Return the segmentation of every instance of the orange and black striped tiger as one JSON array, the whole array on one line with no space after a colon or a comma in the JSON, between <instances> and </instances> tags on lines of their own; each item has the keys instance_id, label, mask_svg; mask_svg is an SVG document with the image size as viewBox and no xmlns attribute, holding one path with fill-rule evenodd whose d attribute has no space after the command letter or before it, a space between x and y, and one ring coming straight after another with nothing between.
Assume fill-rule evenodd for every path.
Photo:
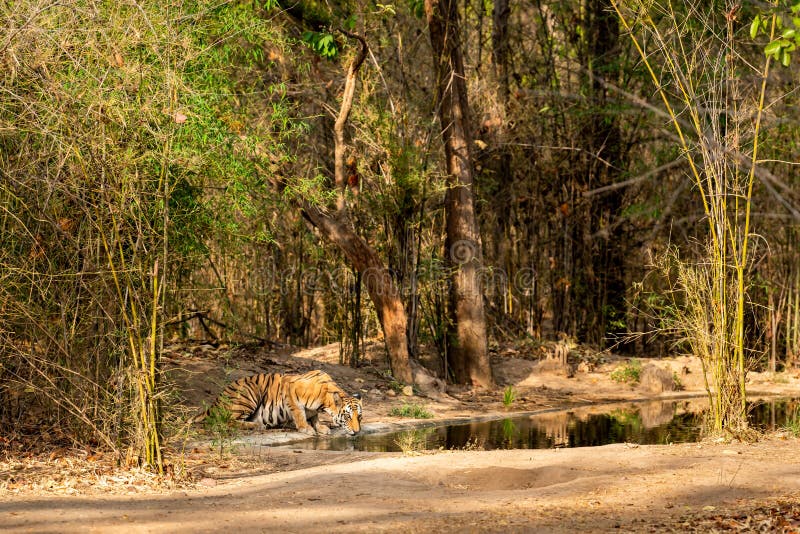
<instances>
[{"instance_id":1,"label":"orange and black striped tiger","mask_svg":"<svg viewBox=\"0 0 800 534\"><path fill-rule=\"evenodd\" d=\"M319 421L318 411L323 411L332 416L334 425L342 427L352 436L361 430L362 407L360 395L349 396L323 371L315 370L302 375L258 374L236 380L227 386L218 397L213 405L192 419L195 423L203 421L216 406L224 406L231 413L231 420L238 421L248 426L265 427L275 427L293 421L298 431L310 434L328 434L331 430Z\"/></svg>"}]
</instances>

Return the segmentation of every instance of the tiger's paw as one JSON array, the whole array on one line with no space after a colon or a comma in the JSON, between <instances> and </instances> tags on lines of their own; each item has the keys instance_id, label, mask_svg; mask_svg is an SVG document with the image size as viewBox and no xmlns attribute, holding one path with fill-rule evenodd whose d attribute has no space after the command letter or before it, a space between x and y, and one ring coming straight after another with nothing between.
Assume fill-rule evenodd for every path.
<instances>
[{"instance_id":1,"label":"tiger's paw","mask_svg":"<svg viewBox=\"0 0 800 534\"><path fill-rule=\"evenodd\" d=\"M300 432L304 434L311 435L316 435L316 431L310 426L306 426L304 427L296 429Z\"/></svg>"},{"instance_id":2,"label":"tiger's paw","mask_svg":"<svg viewBox=\"0 0 800 534\"><path fill-rule=\"evenodd\" d=\"M327 435L331 433L331 429L327 426L322 424L317 424L316 429L317 433L321 435Z\"/></svg>"}]
</instances>

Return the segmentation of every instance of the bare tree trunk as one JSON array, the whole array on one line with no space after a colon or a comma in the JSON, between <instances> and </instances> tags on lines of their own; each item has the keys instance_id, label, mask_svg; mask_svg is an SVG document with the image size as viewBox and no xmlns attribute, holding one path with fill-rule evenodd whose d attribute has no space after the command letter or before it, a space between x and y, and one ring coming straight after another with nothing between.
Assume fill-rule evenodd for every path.
<instances>
[{"instance_id":1,"label":"bare tree trunk","mask_svg":"<svg viewBox=\"0 0 800 534\"><path fill-rule=\"evenodd\" d=\"M379 256L355 231L349 216L345 195L347 184L345 158L346 151L344 130L352 105L358 70L366 57L367 47L365 40L360 36L343 32L350 37L357 39L361 45L361 50L348 69L340 111L334 126L335 182L338 195L335 212L329 213L306 202L303 206L304 216L331 242L336 245L359 272L376 309L384 332L386 346L393 375L398 381L409 384L413 381L409 361L408 343L406 335L407 317L398 288Z\"/></svg>"},{"instance_id":2,"label":"bare tree trunk","mask_svg":"<svg viewBox=\"0 0 800 534\"><path fill-rule=\"evenodd\" d=\"M492 47L491 54L497 88L497 94L501 107L495 120L496 124L493 128L487 129L487 135L494 135L490 142L492 146L491 155L483 165L487 168L492 169L496 182L497 191L491 202L492 210L495 214L494 230L495 264L504 272L506 281L514 280L515 267L512 257L513 245L511 235L517 219L514 207L514 177L512 171L512 155L509 141L508 122L510 87L508 63L509 59L509 37L508 28L510 9L508 0L495 0L493 7ZM499 320L504 320L508 317L513 317L513 293L507 301L504 297L505 305L499 307Z\"/></svg>"},{"instance_id":3,"label":"bare tree trunk","mask_svg":"<svg viewBox=\"0 0 800 534\"><path fill-rule=\"evenodd\" d=\"M482 259L481 242L475 217L472 161L470 151L471 136L468 119L468 102L463 63L459 40L460 34L456 0L425 0L425 9L437 73L437 92L448 176L448 188L445 200L447 260L451 266L450 295L450 308L453 324L448 336L448 358L457 382L486 386L492 386L492 376L487 351L487 339L481 280Z\"/></svg>"},{"instance_id":4,"label":"bare tree trunk","mask_svg":"<svg viewBox=\"0 0 800 534\"><path fill-rule=\"evenodd\" d=\"M501 99L503 106L503 110L507 109L510 91L508 66L509 40L508 26L510 15L510 11L509 0L495 0L493 10L492 51L492 59Z\"/></svg>"}]
</instances>

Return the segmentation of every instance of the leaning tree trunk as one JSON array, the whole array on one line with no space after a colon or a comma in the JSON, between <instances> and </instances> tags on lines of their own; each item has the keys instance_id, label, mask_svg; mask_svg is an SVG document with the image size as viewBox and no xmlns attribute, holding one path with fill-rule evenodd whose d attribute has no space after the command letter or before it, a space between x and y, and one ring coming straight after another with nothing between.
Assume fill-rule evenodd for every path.
<instances>
[{"instance_id":1,"label":"leaning tree trunk","mask_svg":"<svg viewBox=\"0 0 800 534\"><path fill-rule=\"evenodd\" d=\"M486 386L493 384L487 351L487 338L481 279L482 257L481 242L475 217L472 162L470 151L471 138L468 121L468 103L463 62L459 41L459 24L456 0L425 0L425 10L428 23L437 76L437 92L448 176L448 188L445 199L447 260L451 269L450 292L450 307L453 323L448 336L448 361L457 382Z\"/></svg>"},{"instance_id":2,"label":"leaning tree trunk","mask_svg":"<svg viewBox=\"0 0 800 534\"><path fill-rule=\"evenodd\" d=\"M384 332L385 341L393 375L398 381L408 384L412 383L406 332L407 318L398 287L377 254L361 237L356 234L348 217L331 215L312 205L305 205L304 213L314 226L319 229L323 236L338 247L359 272L376 309Z\"/></svg>"},{"instance_id":3,"label":"leaning tree trunk","mask_svg":"<svg viewBox=\"0 0 800 534\"><path fill-rule=\"evenodd\" d=\"M303 204L304 214L313 225L320 230L323 236L338 247L359 272L376 309L384 332L386 346L393 375L398 381L409 384L413 381L409 361L408 344L406 334L407 318L398 287L378 255L368 243L356 233L349 215L345 195L347 183L345 164L345 154L346 150L344 130L352 105L358 71L366 56L367 46L364 38L345 32L341 32L360 41L361 50L348 69L340 111L334 126L335 183L338 194L335 211L328 212L307 202Z\"/></svg>"}]
</instances>

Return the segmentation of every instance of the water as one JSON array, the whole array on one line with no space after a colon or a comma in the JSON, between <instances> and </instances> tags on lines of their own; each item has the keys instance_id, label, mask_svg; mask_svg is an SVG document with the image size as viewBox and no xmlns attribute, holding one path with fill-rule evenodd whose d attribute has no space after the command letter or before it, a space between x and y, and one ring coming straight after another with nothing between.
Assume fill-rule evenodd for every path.
<instances>
[{"instance_id":1,"label":"water","mask_svg":"<svg viewBox=\"0 0 800 534\"><path fill-rule=\"evenodd\" d=\"M707 399L686 400L606 405L603 412L598 413L596 407L586 407L572 410L511 417L486 421L470 422L441 426L430 426L390 433L364 434L354 437L341 436L308 440L288 445L295 449L340 450L353 450L378 452L399 451L411 444L417 449L536 449L595 446L618 443L660 444L693 442L700 438ZM800 399L755 401L750 405L750 420L752 425L763 430L773 430L784 426L787 420L800 415Z\"/></svg>"}]
</instances>

